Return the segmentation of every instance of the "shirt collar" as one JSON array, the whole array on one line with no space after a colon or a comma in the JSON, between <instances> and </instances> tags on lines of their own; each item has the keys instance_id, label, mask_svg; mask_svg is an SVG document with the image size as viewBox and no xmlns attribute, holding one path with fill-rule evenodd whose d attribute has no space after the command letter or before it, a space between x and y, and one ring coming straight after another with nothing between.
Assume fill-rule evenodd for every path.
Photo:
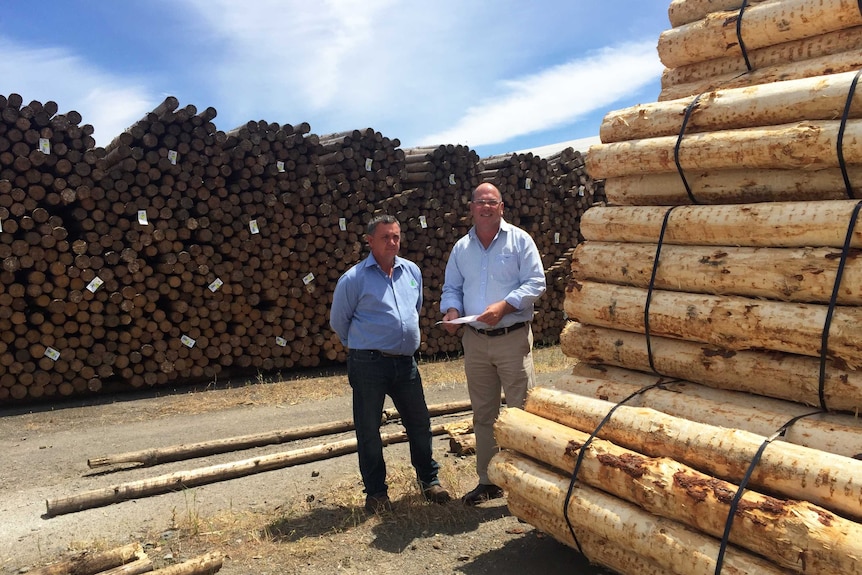
<instances>
[{"instance_id":1,"label":"shirt collar","mask_svg":"<svg viewBox=\"0 0 862 575\"><path fill-rule=\"evenodd\" d=\"M501 218L500 227L495 237L496 238L501 232L508 233L513 226L504 219ZM478 239L476 231L474 226L470 228L468 234L474 239Z\"/></svg>"}]
</instances>

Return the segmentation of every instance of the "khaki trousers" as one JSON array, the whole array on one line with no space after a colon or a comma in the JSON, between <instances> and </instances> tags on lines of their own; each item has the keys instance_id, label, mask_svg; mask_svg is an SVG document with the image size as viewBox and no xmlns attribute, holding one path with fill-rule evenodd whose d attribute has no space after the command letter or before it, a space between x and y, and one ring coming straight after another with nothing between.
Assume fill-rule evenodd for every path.
<instances>
[{"instance_id":1,"label":"khaki trousers","mask_svg":"<svg viewBox=\"0 0 862 575\"><path fill-rule=\"evenodd\" d=\"M476 465L480 484L491 484L486 471L492 456L499 450L494 437L493 426L501 409L501 392L505 397L507 407L523 408L528 390L534 386L535 377L532 353L533 337L530 324L525 327L500 336L483 335L466 325L462 340L468 389L473 413L473 423L476 440Z\"/></svg>"}]
</instances>

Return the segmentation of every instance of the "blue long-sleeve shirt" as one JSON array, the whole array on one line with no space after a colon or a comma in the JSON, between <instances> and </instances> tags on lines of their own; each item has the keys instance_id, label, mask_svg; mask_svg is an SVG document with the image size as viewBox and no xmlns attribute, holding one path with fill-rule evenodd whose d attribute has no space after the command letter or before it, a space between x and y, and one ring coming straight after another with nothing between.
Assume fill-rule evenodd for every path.
<instances>
[{"instance_id":1,"label":"blue long-sleeve shirt","mask_svg":"<svg viewBox=\"0 0 862 575\"><path fill-rule=\"evenodd\" d=\"M504 300L517 310L505 316L496 327L507 327L513 324L532 320L534 312L534 303L546 289L546 281L540 254L532 237L525 231L503 220L498 233L489 247L485 249L473 228L454 245L446 266L440 306L441 312L445 314L451 308L458 310L461 316L482 314L490 303ZM472 322L473 327L486 328L491 327L481 322Z\"/></svg>"},{"instance_id":2,"label":"blue long-sleeve shirt","mask_svg":"<svg viewBox=\"0 0 862 575\"><path fill-rule=\"evenodd\" d=\"M373 255L369 255L342 275L337 282L330 311L330 324L344 346L350 349L376 350L397 355L413 355L420 345L419 315L422 305L423 287L420 269L414 262L396 256L391 278L380 268Z\"/></svg>"}]
</instances>

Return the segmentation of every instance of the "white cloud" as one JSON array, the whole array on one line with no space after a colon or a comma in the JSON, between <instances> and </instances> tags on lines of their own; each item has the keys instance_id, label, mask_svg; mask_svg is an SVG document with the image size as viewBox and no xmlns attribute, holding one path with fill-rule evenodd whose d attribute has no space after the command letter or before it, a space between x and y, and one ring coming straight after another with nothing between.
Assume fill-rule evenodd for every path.
<instances>
[{"instance_id":1,"label":"white cloud","mask_svg":"<svg viewBox=\"0 0 862 575\"><path fill-rule=\"evenodd\" d=\"M522 78L500 82L498 96L488 98L469 108L461 119L451 128L421 137L421 145L432 145L442 142L460 143L475 146L506 142L516 137L564 126L594 111L606 108L624 96L634 93L660 76L663 67L656 54L653 41L603 49L588 57L572 61Z\"/></svg>"},{"instance_id":2,"label":"white cloud","mask_svg":"<svg viewBox=\"0 0 862 575\"><path fill-rule=\"evenodd\" d=\"M61 114L74 110L82 115L82 124L94 125L97 145L104 146L114 137L155 107L156 99L134 79L105 73L88 64L79 57L63 49L51 48L30 48L0 38L0 53L4 54L0 62L0 76L9 89L5 94L13 92L22 95L25 104L33 99L42 102L55 101Z\"/></svg>"}]
</instances>

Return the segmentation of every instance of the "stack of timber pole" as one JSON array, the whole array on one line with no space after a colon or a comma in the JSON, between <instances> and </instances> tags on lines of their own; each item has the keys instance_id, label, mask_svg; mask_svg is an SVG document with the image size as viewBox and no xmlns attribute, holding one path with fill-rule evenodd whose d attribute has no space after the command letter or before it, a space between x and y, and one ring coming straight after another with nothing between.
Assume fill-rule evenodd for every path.
<instances>
[{"instance_id":1,"label":"stack of timber pole","mask_svg":"<svg viewBox=\"0 0 862 575\"><path fill-rule=\"evenodd\" d=\"M604 182L608 205L589 208L579 222L584 241L572 250L572 278L563 305L570 320L560 337L563 352L580 363L552 389L534 388L523 410L507 409L496 423L497 442L505 449L492 460L490 478L507 490L511 512L619 573L815 573L862 574L862 425L856 417L862 405L862 271L859 267L862 229L856 221L861 199L862 134L856 132L862 115L853 72L841 72L844 58L836 53L833 65L823 56L819 71L778 82L754 69L729 83L716 76L710 88L606 114L601 130L602 143L591 147L585 159L588 175ZM739 43L727 35L739 24L750 53L862 25L862 6L856 2L674 0L669 7L673 28L660 36L659 54L669 73L681 66L708 66L711 59L745 61ZM791 63L777 59L762 69Z\"/></svg>"},{"instance_id":2,"label":"stack of timber pole","mask_svg":"<svg viewBox=\"0 0 862 575\"><path fill-rule=\"evenodd\" d=\"M402 150L399 142L369 128L318 136L307 123L281 124L264 120L250 121L225 132L215 128L216 109L184 105L171 95L103 147L95 147L92 128L74 111L60 115L56 102L25 102L18 94L0 99L0 402L27 401L193 383L231 375L243 376L345 362L345 351L327 322L336 279L368 253L363 237L368 220L378 212L396 215L406 236L401 253L420 264L425 277L422 355L460 354L460 340L435 326L445 265L452 244L470 228L468 204L472 190L485 176L501 185L507 200L507 217L526 227L540 244L551 287L537 318L537 342L557 343L565 321L561 303L581 212L602 197L602 184L586 176L583 157L570 148L546 160L531 155L483 161L466 146L444 145ZM511 159L511 184L496 179Z\"/></svg>"}]
</instances>

